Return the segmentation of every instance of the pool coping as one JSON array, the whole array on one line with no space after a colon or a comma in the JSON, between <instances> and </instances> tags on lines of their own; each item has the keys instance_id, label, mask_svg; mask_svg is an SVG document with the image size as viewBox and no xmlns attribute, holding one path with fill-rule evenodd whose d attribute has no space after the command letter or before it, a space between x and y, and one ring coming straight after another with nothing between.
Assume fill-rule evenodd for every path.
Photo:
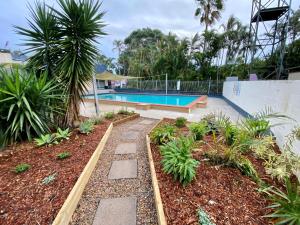
<instances>
[{"instance_id":1,"label":"pool coping","mask_svg":"<svg viewBox=\"0 0 300 225\"><path fill-rule=\"evenodd\" d=\"M134 107L138 109L145 110L154 109L163 110L178 111L176 112L190 113L192 109L198 108L202 108L206 106L207 102L207 95L202 95L187 105L185 106L176 106L172 105L156 104L148 103L132 102L122 101L110 100L98 99L98 102L101 103L111 105L117 105L121 106ZM92 99L84 98L84 102L94 102L94 99ZM197 95L181 95L184 96L199 96ZM115 94L113 93L106 93L109 94ZM133 93L129 93L133 95L135 94ZM156 95L160 95L162 94L158 94ZM93 95L88 95L91 96Z\"/></svg>"}]
</instances>

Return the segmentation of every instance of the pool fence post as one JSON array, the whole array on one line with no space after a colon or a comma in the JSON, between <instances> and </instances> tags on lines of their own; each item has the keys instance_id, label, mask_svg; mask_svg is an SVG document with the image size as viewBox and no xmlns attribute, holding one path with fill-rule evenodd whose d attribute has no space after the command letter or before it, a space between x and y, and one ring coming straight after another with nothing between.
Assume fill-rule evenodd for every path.
<instances>
[{"instance_id":1,"label":"pool fence post","mask_svg":"<svg viewBox=\"0 0 300 225\"><path fill-rule=\"evenodd\" d=\"M166 84L166 89L165 93L167 96L168 90L168 74L166 72L166 82L165 80Z\"/></svg>"},{"instance_id":2,"label":"pool fence post","mask_svg":"<svg viewBox=\"0 0 300 225\"><path fill-rule=\"evenodd\" d=\"M97 88L96 81L95 72L93 75L93 87L94 95L95 103L96 115L99 116L99 106L97 92Z\"/></svg>"},{"instance_id":3,"label":"pool fence post","mask_svg":"<svg viewBox=\"0 0 300 225\"><path fill-rule=\"evenodd\" d=\"M211 77L209 78L208 89L208 96L210 94L211 84Z\"/></svg>"}]
</instances>

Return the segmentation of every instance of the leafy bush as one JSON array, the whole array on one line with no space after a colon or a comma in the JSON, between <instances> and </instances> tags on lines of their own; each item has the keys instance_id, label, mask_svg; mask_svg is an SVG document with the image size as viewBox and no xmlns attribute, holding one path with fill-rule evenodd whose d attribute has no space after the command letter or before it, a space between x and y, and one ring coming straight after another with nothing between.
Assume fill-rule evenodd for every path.
<instances>
[{"instance_id":1,"label":"leafy bush","mask_svg":"<svg viewBox=\"0 0 300 225\"><path fill-rule=\"evenodd\" d=\"M110 120L108 119L112 119L117 115L113 112L108 112L104 114L104 118Z\"/></svg>"},{"instance_id":2,"label":"leafy bush","mask_svg":"<svg viewBox=\"0 0 300 225\"><path fill-rule=\"evenodd\" d=\"M286 192L281 191L279 188L273 187L272 186L265 189L262 191L268 195L273 204L268 207L271 208L275 210L274 212L264 217L266 217L276 219L276 223L277 225L281 224L298 225L300 224L300 189L299 182L295 181L297 182L293 185L288 178L285 181L285 186Z\"/></svg>"},{"instance_id":3,"label":"leafy bush","mask_svg":"<svg viewBox=\"0 0 300 225\"><path fill-rule=\"evenodd\" d=\"M287 177L290 177L294 171L296 171L300 169L300 157L293 152L289 150L285 150L280 153L282 154L278 154L274 152L269 152L268 157L265 162L265 167L267 174L271 175L272 178L276 178L279 180L283 180Z\"/></svg>"},{"instance_id":4,"label":"leafy bush","mask_svg":"<svg viewBox=\"0 0 300 225\"><path fill-rule=\"evenodd\" d=\"M56 178L57 173L53 173L55 174L52 174L46 177L42 180L42 184L45 185L47 185L53 182Z\"/></svg>"},{"instance_id":5,"label":"leafy bush","mask_svg":"<svg viewBox=\"0 0 300 225\"><path fill-rule=\"evenodd\" d=\"M60 152L62 153L57 154L57 159L61 159L60 160L67 158L71 156L71 153L66 151L64 152Z\"/></svg>"},{"instance_id":6,"label":"leafy bush","mask_svg":"<svg viewBox=\"0 0 300 225\"><path fill-rule=\"evenodd\" d=\"M17 173L22 173L28 170L31 166L29 164L23 163L18 165L14 168L14 172Z\"/></svg>"},{"instance_id":7,"label":"leafy bush","mask_svg":"<svg viewBox=\"0 0 300 225\"><path fill-rule=\"evenodd\" d=\"M60 141L64 139L68 140L71 134L72 133L68 130L70 129L68 128L64 130L63 131L60 127L59 129L58 127L57 132L55 135L56 140Z\"/></svg>"},{"instance_id":8,"label":"leafy bush","mask_svg":"<svg viewBox=\"0 0 300 225\"><path fill-rule=\"evenodd\" d=\"M258 174L250 160L240 154L238 150L233 148L227 148L223 151L218 152L220 151L213 150L205 153L204 156L209 159L212 163L217 164L223 164L223 165L239 169L241 173L252 178L253 180L258 181L260 180Z\"/></svg>"},{"instance_id":9,"label":"leafy bush","mask_svg":"<svg viewBox=\"0 0 300 225\"><path fill-rule=\"evenodd\" d=\"M34 72L28 73L20 69L13 69L9 70L0 69L0 127L6 127L1 141L0 146L4 146L10 143L27 138L28 140L32 140L32 136L44 134L49 131L49 125L51 125L53 121L54 115L62 110L57 106L62 100L62 95L56 93L59 91L59 87L54 80L48 81L46 74L40 74L38 77Z\"/></svg>"},{"instance_id":10,"label":"leafy bush","mask_svg":"<svg viewBox=\"0 0 300 225\"><path fill-rule=\"evenodd\" d=\"M134 111L129 111L126 109L120 109L118 112L118 114L123 115L130 115L134 114Z\"/></svg>"},{"instance_id":11,"label":"leafy bush","mask_svg":"<svg viewBox=\"0 0 300 225\"><path fill-rule=\"evenodd\" d=\"M176 118L176 119L175 123L176 127L180 128L185 126L187 119L183 117L180 117Z\"/></svg>"},{"instance_id":12,"label":"leafy bush","mask_svg":"<svg viewBox=\"0 0 300 225\"><path fill-rule=\"evenodd\" d=\"M102 123L103 121L104 120L100 117L93 117L88 120L92 121L90 122L96 125L98 125Z\"/></svg>"},{"instance_id":13,"label":"leafy bush","mask_svg":"<svg viewBox=\"0 0 300 225\"><path fill-rule=\"evenodd\" d=\"M208 131L209 133L212 132L216 132L214 133L218 132L218 128L217 119L216 115L212 113L205 115L201 120L201 122L203 122L207 124Z\"/></svg>"},{"instance_id":14,"label":"leafy bush","mask_svg":"<svg viewBox=\"0 0 300 225\"><path fill-rule=\"evenodd\" d=\"M211 220L209 216L203 209L199 208L198 211L199 224L202 225L215 225Z\"/></svg>"},{"instance_id":15,"label":"leafy bush","mask_svg":"<svg viewBox=\"0 0 300 225\"><path fill-rule=\"evenodd\" d=\"M208 131L207 123L203 121L202 121L198 123L192 123L189 125L189 129L194 136L195 138L195 140L202 140L204 136L208 133L209 129Z\"/></svg>"},{"instance_id":16,"label":"leafy bush","mask_svg":"<svg viewBox=\"0 0 300 225\"><path fill-rule=\"evenodd\" d=\"M80 133L87 134L89 134L94 129L94 125L92 121L88 120L86 120L80 124L79 129Z\"/></svg>"},{"instance_id":17,"label":"leafy bush","mask_svg":"<svg viewBox=\"0 0 300 225\"><path fill-rule=\"evenodd\" d=\"M258 119L246 118L242 123L243 128L248 131L251 136L255 137L263 135L269 132L271 125L270 127L270 122L264 119Z\"/></svg>"},{"instance_id":18,"label":"leafy bush","mask_svg":"<svg viewBox=\"0 0 300 225\"><path fill-rule=\"evenodd\" d=\"M174 139L175 131L176 130L174 126L170 125L165 125L163 126L162 126L155 128L152 132L150 136L151 140L152 141L157 144L161 145L162 144L168 143L170 141Z\"/></svg>"},{"instance_id":19,"label":"leafy bush","mask_svg":"<svg viewBox=\"0 0 300 225\"><path fill-rule=\"evenodd\" d=\"M189 138L181 137L166 144L160 147L162 158L163 171L168 174L173 174L175 180L179 180L183 185L187 185L195 178L196 174L196 169L200 162L192 158L192 148L194 143L193 139Z\"/></svg>"},{"instance_id":20,"label":"leafy bush","mask_svg":"<svg viewBox=\"0 0 300 225\"><path fill-rule=\"evenodd\" d=\"M59 143L56 140L56 139L55 135L51 134L44 134L46 135L42 135L38 138L36 138L34 139L37 146L45 146L43 145L49 146L54 143L55 144Z\"/></svg>"},{"instance_id":21,"label":"leafy bush","mask_svg":"<svg viewBox=\"0 0 300 225\"><path fill-rule=\"evenodd\" d=\"M226 144L229 145L233 145L236 139L236 137L239 132L238 127L231 123L230 118L223 115L220 115L218 118L218 120L216 122L218 129L221 133L225 139Z\"/></svg>"}]
</instances>

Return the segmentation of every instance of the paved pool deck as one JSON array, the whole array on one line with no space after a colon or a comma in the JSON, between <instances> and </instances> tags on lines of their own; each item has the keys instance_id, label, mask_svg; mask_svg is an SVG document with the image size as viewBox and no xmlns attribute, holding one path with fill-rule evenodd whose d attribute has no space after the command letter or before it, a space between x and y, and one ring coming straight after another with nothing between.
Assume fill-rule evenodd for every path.
<instances>
[{"instance_id":1,"label":"paved pool deck","mask_svg":"<svg viewBox=\"0 0 300 225\"><path fill-rule=\"evenodd\" d=\"M204 116L210 113L219 113L221 112L231 118L231 120L235 122L242 118L243 116L223 99L222 98L208 97L208 102L206 108L199 108L195 109L190 113L186 113L178 112L163 110L141 110L130 107L119 106L115 105L100 104L100 113L103 114L107 112L111 112L112 111L117 112L121 109L133 110L138 113L143 117L151 118L155 119L184 117L191 121L198 121ZM96 115L95 111L95 107L93 103L86 103L81 105L81 115L90 117Z\"/></svg>"}]
</instances>

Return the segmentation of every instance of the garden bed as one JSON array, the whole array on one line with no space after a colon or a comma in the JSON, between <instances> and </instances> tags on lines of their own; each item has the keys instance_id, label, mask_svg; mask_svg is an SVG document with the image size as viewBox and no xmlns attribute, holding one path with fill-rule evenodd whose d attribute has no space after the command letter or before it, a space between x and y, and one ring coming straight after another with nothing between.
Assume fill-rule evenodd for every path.
<instances>
[{"instance_id":1,"label":"garden bed","mask_svg":"<svg viewBox=\"0 0 300 225\"><path fill-rule=\"evenodd\" d=\"M202 141L196 143L195 150L192 157L200 162L196 170L196 178L191 183L184 187L179 181L174 180L173 176L164 172L161 164L162 158L158 144L150 142L150 165L154 163L155 171L155 176L152 175L154 189L157 182L160 190L156 192L156 202L158 210L158 217L160 224L164 224L164 218L168 224L177 225L187 224L192 225L199 225L197 210L201 207L209 215L214 223L218 225L223 224L238 225L243 224L260 225L271 224L270 220L262 216L270 213L270 209L265 208L271 204L265 196L257 191L260 186L249 177L244 175L236 168L213 164L206 158L204 153L208 151L210 147L215 145L211 135L206 135ZM264 167L262 161L253 157L250 154L246 156L253 164L258 173L260 178L268 183L276 186L280 186L265 173ZM165 119L160 122L158 126L166 124L174 125L174 120ZM178 128L177 133L185 135L189 132L185 125L183 128ZM159 208L163 208L163 212L159 213ZM163 207L159 206L161 198Z\"/></svg>"},{"instance_id":2,"label":"garden bed","mask_svg":"<svg viewBox=\"0 0 300 225\"><path fill-rule=\"evenodd\" d=\"M75 184L91 158L100 141L105 134L110 124L129 117L135 117L139 115L118 115L110 120L106 119L99 124L94 126L94 130L88 135L79 133L77 129L73 130L69 140L64 140L60 144L47 147L36 147L33 142L25 142L12 146L7 147L1 154L0 161L0 175L1 179L0 186L0 224L51 224L67 198L71 190L77 192L73 188ZM19 163L26 163L31 165L29 170L19 174L12 171ZM66 151L71 152L71 157L61 160L57 160L57 154ZM56 174L55 179L48 184L41 183L46 176Z\"/></svg>"}]
</instances>

